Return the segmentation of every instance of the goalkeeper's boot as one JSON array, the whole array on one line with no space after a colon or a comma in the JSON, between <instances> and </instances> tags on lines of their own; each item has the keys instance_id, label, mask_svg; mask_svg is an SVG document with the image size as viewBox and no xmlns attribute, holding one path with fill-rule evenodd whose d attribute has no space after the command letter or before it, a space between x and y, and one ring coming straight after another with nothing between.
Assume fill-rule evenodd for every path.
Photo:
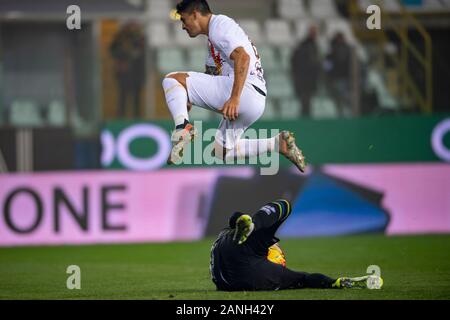
<instances>
[{"instance_id":1,"label":"goalkeeper's boot","mask_svg":"<svg viewBox=\"0 0 450 320\"><path fill-rule=\"evenodd\" d=\"M368 276L357 277L353 278L345 277L338 278L332 286L334 288L362 288L379 289L381 288L383 284L383 279L380 277L376 276L372 276L366 275Z\"/></svg>"},{"instance_id":2,"label":"goalkeeper's boot","mask_svg":"<svg viewBox=\"0 0 450 320\"><path fill-rule=\"evenodd\" d=\"M254 224L250 215L242 215L237 219L236 224L235 232L233 237L233 241L238 241L238 244L241 244L245 242L248 238L254 229Z\"/></svg>"},{"instance_id":3,"label":"goalkeeper's boot","mask_svg":"<svg viewBox=\"0 0 450 320\"><path fill-rule=\"evenodd\" d=\"M174 131L171 138L172 142L172 149L169 157L167 161L168 165L174 164L179 165L182 161L183 155L183 151L186 145L193 141L197 133L195 129L191 123L187 123L185 128Z\"/></svg>"},{"instance_id":4,"label":"goalkeeper's boot","mask_svg":"<svg viewBox=\"0 0 450 320\"><path fill-rule=\"evenodd\" d=\"M304 174L306 166L305 158L302 152L296 144L294 134L288 131L282 131L278 137L279 141L279 150L281 154L282 154L289 160Z\"/></svg>"}]
</instances>

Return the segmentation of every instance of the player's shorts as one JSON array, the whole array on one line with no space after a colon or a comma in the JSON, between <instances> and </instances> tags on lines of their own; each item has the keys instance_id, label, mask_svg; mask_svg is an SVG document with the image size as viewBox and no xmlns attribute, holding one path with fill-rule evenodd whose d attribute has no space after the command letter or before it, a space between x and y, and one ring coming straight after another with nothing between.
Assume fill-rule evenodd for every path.
<instances>
[{"instance_id":1,"label":"player's shorts","mask_svg":"<svg viewBox=\"0 0 450 320\"><path fill-rule=\"evenodd\" d=\"M266 96L251 84L246 82L240 99L239 114L237 119L233 121L227 119L223 119L220 124L216 136L216 142L228 149L233 149L246 129L259 119L264 112ZM214 76L202 73L194 72L188 72L189 76L186 81L188 96L190 102L196 106L219 113L226 101L230 98L234 81L233 77L225 76Z\"/></svg>"}]
</instances>

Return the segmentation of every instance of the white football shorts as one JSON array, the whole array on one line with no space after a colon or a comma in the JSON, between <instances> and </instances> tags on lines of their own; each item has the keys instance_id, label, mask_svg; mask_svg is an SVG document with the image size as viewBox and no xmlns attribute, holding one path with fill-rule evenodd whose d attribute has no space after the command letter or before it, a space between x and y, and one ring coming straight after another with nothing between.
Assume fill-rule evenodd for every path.
<instances>
[{"instance_id":1,"label":"white football shorts","mask_svg":"<svg viewBox=\"0 0 450 320\"><path fill-rule=\"evenodd\" d=\"M266 97L255 89L252 84L246 82L240 99L239 114L237 119L233 121L226 119L221 120L215 139L220 145L228 149L233 149L246 129L259 119L264 112ZM214 76L202 73L194 72L188 72L189 76L186 81L189 101L196 106L219 113L226 101L230 98L234 80L231 76Z\"/></svg>"}]
</instances>

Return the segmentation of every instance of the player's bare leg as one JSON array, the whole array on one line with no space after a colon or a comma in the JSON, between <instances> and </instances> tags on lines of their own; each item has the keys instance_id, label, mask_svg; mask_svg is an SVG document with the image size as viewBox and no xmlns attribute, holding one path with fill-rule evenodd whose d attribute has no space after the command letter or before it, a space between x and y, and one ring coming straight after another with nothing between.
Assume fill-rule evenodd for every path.
<instances>
[{"instance_id":1,"label":"player's bare leg","mask_svg":"<svg viewBox=\"0 0 450 320\"><path fill-rule=\"evenodd\" d=\"M163 85L168 107L174 119L176 128L172 135L172 149L167 162L169 164L180 164L182 161L184 147L195 138L196 132L195 128L189 122L189 118L188 113L191 107L189 100L188 102L186 79L190 76L186 73L173 73L168 75L167 75L163 81Z\"/></svg>"}]
</instances>

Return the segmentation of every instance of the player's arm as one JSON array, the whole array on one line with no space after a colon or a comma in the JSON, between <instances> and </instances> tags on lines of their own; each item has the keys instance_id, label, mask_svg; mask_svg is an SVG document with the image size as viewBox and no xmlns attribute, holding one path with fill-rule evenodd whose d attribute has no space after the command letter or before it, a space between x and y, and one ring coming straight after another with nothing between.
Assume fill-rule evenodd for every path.
<instances>
[{"instance_id":1,"label":"player's arm","mask_svg":"<svg viewBox=\"0 0 450 320\"><path fill-rule=\"evenodd\" d=\"M268 228L279 222L284 222L289 216L292 210L291 204L288 200L282 199L275 201L271 202L262 207L257 213L253 215L253 220L255 224L255 228L258 229L264 228Z\"/></svg>"},{"instance_id":2,"label":"player's arm","mask_svg":"<svg viewBox=\"0 0 450 320\"><path fill-rule=\"evenodd\" d=\"M238 115L238 110L240 102L240 98L244 87L248 72L249 68L250 61L250 57L243 47L238 47L231 53L230 58L234 63L234 82L230 99L225 103L223 108L221 112L224 116L226 118L233 120L237 119Z\"/></svg>"}]
</instances>

